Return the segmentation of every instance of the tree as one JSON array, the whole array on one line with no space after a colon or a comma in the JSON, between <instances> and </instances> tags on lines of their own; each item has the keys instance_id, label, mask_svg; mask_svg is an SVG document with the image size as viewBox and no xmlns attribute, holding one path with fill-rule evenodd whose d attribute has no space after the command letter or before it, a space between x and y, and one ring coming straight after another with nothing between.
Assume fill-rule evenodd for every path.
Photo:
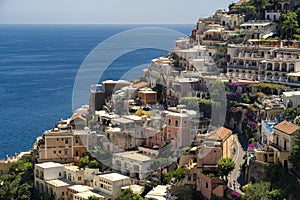
<instances>
[{"instance_id":1,"label":"tree","mask_svg":"<svg viewBox=\"0 0 300 200\"><path fill-rule=\"evenodd\" d=\"M265 13L265 9L271 5L269 0L251 0L250 3L251 5L255 7L258 18L259 19L263 19L263 14Z\"/></svg>"},{"instance_id":2,"label":"tree","mask_svg":"<svg viewBox=\"0 0 300 200\"><path fill-rule=\"evenodd\" d=\"M79 162L79 166L80 168L84 168L84 167L88 166L89 162L89 158L86 156L87 157L82 157Z\"/></svg>"},{"instance_id":3,"label":"tree","mask_svg":"<svg viewBox=\"0 0 300 200\"><path fill-rule=\"evenodd\" d=\"M99 166L99 162L96 160L91 160L88 164L89 167L92 168L98 168Z\"/></svg>"},{"instance_id":4,"label":"tree","mask_svg":"<svg viewBox=\"0 0 300 200\"><path fill-rule=\"evenodd\" d=\"M122 191L120 195L115 198L115 200L130 200L128 199L133 200L143 200L143 199L140 195L136 194L135 195L131 189L126 189Z\"/></svg>"},{"instance_id":5,"label":"tree","mask_svg":"<svg viewBox=\"0 0 300 200\"><path fill-rule=\"evenodd\" d=\"M290 152L289 159L289 163L290 161L293 165L294 166L298 167L300 164L300 134L299 131L295 137L295 144L293 146L291 151Z\"/></svg>"},{"instance_id":6,"label":"tree","mask_svg":"<svg viewBox=\"0 0 300 200\"><path fill-rule=\"evenodd\" d=\"M283 20L284 19L282 23L283 36L287 39L292 39L294 38L294 34L296 34L299 27L299 25L297 19L297 13L290 11L288 11L286 15L285 13L283 16Z\"/></svg>"},{"instance_id":7,"label":"tree","mask_svg":"<svg viewBox=\"0 0 300 200\"><path fill-rule=\"evenodd\" d=\"M271 190L270 192L270 182L263 182L261 183L254 184L248 187L246 191L244 196L241 198L244 200L256 200L261 199L259 200L282 199L280 190Z\"/></svg>"},{"instance_id":8,"label":"tree","mask_svg":"<svg viewBox=\"0 0 300 200\"><path fill-rule=\"evenodd\" d=\"M228 182L228 179L227 178L231 171L234 170L235 166L235 163L233 159L231 158L222 158L218 161L217 166L219 169L221 173L225 178L225 181Z\"/></svg>"},{"instance_id":9,"label":"tree","mask_svg":"<svg viewBox=\"0 0 300 200\"><path fill-rule=\"evenodd\" d=\"M88 200L100 200L100 198L95 196L90 196L89 195Z\"/></svg>"}]
</instances>

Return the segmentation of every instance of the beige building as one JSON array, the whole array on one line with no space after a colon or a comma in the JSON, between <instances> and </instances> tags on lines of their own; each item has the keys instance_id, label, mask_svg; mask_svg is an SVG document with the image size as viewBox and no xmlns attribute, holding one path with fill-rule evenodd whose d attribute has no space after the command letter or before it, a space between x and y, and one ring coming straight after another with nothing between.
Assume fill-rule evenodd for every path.
<instances>
[{"instance_id":1,"label":"beige building","mask_svg":"<svg viewBox=\"0 0 300 200\"><path fill-rule=\"evenodd\" d=\"M78 167L70 164L64 165L58 163L50 162L44 162L46 163L36 164L34 170L34 185L36 189L47 194L52 195L57 199L64 199L67 194L67 190L69 186L76 184L84 184L84 171L79 169Z\"/></svg>"},{"instance_id":2,"label":"beige building","mask_svg":"<svg viewBox=\"0 0 300 200\"><path fill-rule=\"evenodd\" d=\"M230 79L239 80L257 80L263 82L267 82L278 83L295 86L299 86L298 78L295 82L292 78L295 73L300 71L300 61L299 52L300 42L294 41L263 40L249 40L248 44L245 45L241 44L232 44L227 46L229 61L227 64L227 75Z\"/></svg>"},{"instance_id":3,"label":"beige building","mask_svg":"<svg viewBox=\"0 0 300 200\"><path fill-rule=\"evenodd\" d=\"M116 198L121 192L121 188L125 186L131 185L131 180L129 177L116 173L110 173L108 174L103 174L94 176L93 186L94 190L99 191L103 193L112 197L112 199Z\"/></svg>"},{"instance_id":4,"label":"beige building","mask_svg":"<svg viewBox=\"0 0 300 200\"><path fill-rule=\"evenodd\" d=\"M155 155L150 153L146 154L147 153L141 153L138 151L128 151L124 152L118 153L113 154L112 167L116 170L121 172L122 173L127 174L131 177L142 179L143 179L148 175L147 171L149 171L149 168L152 161Z\"/></svg>"},{"instance_id":5,"label":"beige building","mask_svg":"<svg viewBox=\"0 0 300 200\"><path fill-rule=\"evenodd\" d=\"M91 132L89 129L83 130L63 130L56 127L51 130L44 132L43 136L37 141L37 156L38 162L48 162L50 161L62 163L79 162L83 152L90 150L92 150L95 145L97 145L97 135L95 132Z\"/></svg>"}]
</instances>

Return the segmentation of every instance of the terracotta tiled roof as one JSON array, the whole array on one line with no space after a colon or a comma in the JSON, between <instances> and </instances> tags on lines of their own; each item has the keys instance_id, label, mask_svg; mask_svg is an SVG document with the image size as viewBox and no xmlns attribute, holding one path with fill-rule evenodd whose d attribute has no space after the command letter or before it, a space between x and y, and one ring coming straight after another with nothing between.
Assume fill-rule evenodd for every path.
<instances>
[{"instance_id":1,"label":"terracotta tiled roof","mask_svg":"<svg viewBox=\"0 0 300 200\"><path fill-rule=\"evenodd\" d=\"M208 137L208 139L224 140L230 135L232 134L232 131L224 127L220 127L211 132L210 133Z\"/></svg>"},{"instance_id":2,"label":"terracotta tiled roof","mask_svg":"<svg viewBox=\"0 0 300 200\"><path fill-rule=\"evenodd\" d=\"M290 135L294 133L295 132L300 129L300 127L299 126L289 122L285 120L286 121L284 121L280 123L275 126L274 125L274 129L276 129Z\"/></svg>"},{"instance_id":3,"label":"terracotta tiled roof","mask_svg":"<svg viewBox=\"0 0 300 200\"><path fill-rule=\"evenodd\" d=\"M148 87L150 85L146 82L139 82L141 83L134 84L133 87L138 88Z\"/></svg>"},{"instance_id":4,"label":"terracotta tiled roof","mask_svg":"<svg viewBox=\"0 0 300 200\"><path fill-rule=\"evenodd\" d=\"M70 121L72 121L78 118L80 118L86 120L86 118L80 113L77 113L73 114L73 115L70 119Z\"/></svg>"}]
</instances>

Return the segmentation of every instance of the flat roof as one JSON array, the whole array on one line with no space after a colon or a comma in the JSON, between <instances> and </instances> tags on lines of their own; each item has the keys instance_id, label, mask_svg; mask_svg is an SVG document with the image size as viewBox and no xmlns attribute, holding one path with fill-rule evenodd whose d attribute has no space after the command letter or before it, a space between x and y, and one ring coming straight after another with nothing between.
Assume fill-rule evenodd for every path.
<instances>
[{"instance_id":1,"label":"flat roof","mask_svg":"<svg viewBox=\"0 0 300 200\"><path fill-rule=\"evenodd\" d=\"M95 196L101 199L103 199L106 197L104 196L99 194L91 191L84 191L86 192L81 192L73 195L75 196L73 197L81 197L79 198L87 199L92 196Z\"/></svg>"},{"instance_id":2,"label":"flat roof","mask_svg":"<svg viewBox=\"0 0 300 200\"><path fill-rule=\"evenodd\" d=\"M299 77L300 76L300 72L291 72L293 73L288 73L287 76L292 76Z\"/></svg>"},{"instance_id":3,"label":"flat roof","mask_svg":"<svg viewBox=\"0 0 300 200\"><path fill-rule=\"evenodd\" d=\"M59 167L63 167L65 166L59 163L51 162L44 162L46 163L37 164L35 165L45 169L46 168L52 168Z\"/></svg>"},{"instance_id":4,"label":"flat roof","mask_svg":"<svg viewBox=\"0 0 300 200\"><path fill-rule=\"evenodd\" d=\"M47 183L55 187L60 187L69 186L70 184L61 180L57 179L54 180L46 181Z\"/></svg>"},{"instance_id":5,"label":"flat roof","mask_svg":"<svg viewBox=\"0 0 300 200\"><path fill-rule=\"evenodd\" d=\"M132 160L141 161L143 162L146 161L152 160L152 158L148 156L138 152L139 151L129 151L125 152L114 154L120 156L124 158L128 158Z\"/></svg>"},{"instance_id":6,"label":"flat roof","mask_svg":"<svg viewBox=\"0 0 300 200\"><path fill-rule=\"evenodd\" d=\"M64 167L73 171L75 171L79 170L79 166L71 165L67 165L69 164L63 166L66 166Z\"/></svg>"},{"instance_id":7,"label":"flat roof","mask_svg":"<svg viewBox=\"0 0 300 200\"><path fill-rule=\"evenodd\" d=\"M132 193L138 194L142 194L144 190L144 187L139 185L132 185L128 186L125 186L120 189L130 189L134 192Z\"/></svg>"},{"instance_id":8,"label":"flat roof","mask_svg":"<svg viewBox=\"0 0 300 200\"><path fill-rule=\"evenodd\" d=\"M150 199L152 198L158 200L165 200L166 198L165 196L168 188L170 188L170 186L168 185L158 185L150 191L145 197L146 198Z\"/></svg>"},{"instance_id":9,"label":"flat roof","mask_svg":"<svg viewBox=\"0 0 300 200\"><path fill-rule=\"evenodd\" d=\"M68 188L74 190L79 193L82 192L93 190L93 188L86 185L74 185Z\"/></svg>"},{"instance_id":10,"label":"flat roof","mask_svg":"<svg viewBox=\"0 0 300 200\"><path fill-rule=\"evenodd\" d=\"M122 117L120 118L112 119L112 122L119 123L124 123L122 124L127 123L133 123L133 121L129 119Z\"/></svg>"},{"instance_id":11,"label":"flat roof","mask_svg":"<svg viewBox=\"0 0 300 200\"><path fill-rule=\"evenodd\" d=\"M288 92L283 92L283 95L288 97L295 96L299 96L300 95L300 91L292 91Z\"/></svg>"},{"instance_id":12,"label":"flat roof","mask_svg":"<svg viewBox=\"0 0 300 200\"><path fill-rule=\"evenodd\" d=\"M98 175L99 177L107 179L112 181L116 181L120 180L129 179L130 177L117 173L110 173L108 174L102 174Z\"/></svg>"}]
</instances>

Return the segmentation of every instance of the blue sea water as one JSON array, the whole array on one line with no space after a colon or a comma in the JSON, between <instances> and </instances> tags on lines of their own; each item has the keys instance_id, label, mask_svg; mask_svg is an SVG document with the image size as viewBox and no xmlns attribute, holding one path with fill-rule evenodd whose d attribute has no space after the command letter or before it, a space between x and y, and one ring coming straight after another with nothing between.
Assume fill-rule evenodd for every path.
<instances>
[{"instance_id":1,"label":"blue sea water","mask_svg":"<svg viewBox=\"0 0 300 200\"><path fill-rule=\"evenodd\" d=\"M7 155L11 156L18 152L31 149L36 137L41 135L46 130L50 129L56 124L58 120L69 117L72 113L72 93L74 81L78 70L81 64L91 50L104 40L123 31L134 28L145 27L149 25L0 25L0 140L0 158L4 158ZM102 77L102 79L111 79L116 80L129 69L134 66L138 66L154 58L167 53L163 51L152 49L144 49L129 53L121 57L114 61ZM154 26L172 29L183 33L189 35L193 25L150 25Z\"/></svg>"}]
</instances>

